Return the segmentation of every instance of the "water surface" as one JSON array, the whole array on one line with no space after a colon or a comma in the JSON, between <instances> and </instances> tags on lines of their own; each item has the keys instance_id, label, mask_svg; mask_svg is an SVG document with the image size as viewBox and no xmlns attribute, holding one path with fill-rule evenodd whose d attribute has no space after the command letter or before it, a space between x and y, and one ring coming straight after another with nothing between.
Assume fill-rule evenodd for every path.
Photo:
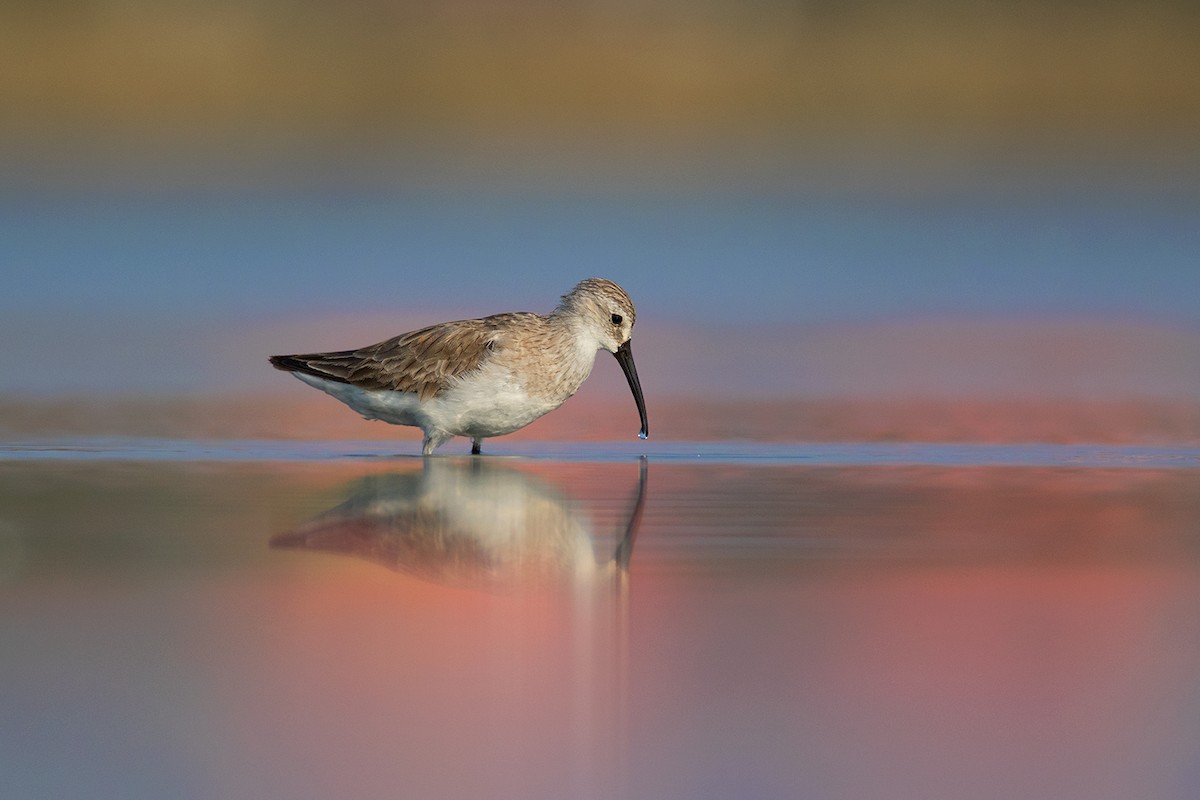
<instances>
[{"instance_id":1,"label":"water surface","mask_svg":"<svg viewBox=\"0 0 1200 800\"><path fill-rule=\"evenodd\" d=\"M515 443L483 458L394 456L383 444L57 440L3 447L0 456L0 774L11 797L944 797L1193 797L1200 781L1200 458L1193 448L762 445L736 442L632 445Z\"/></svg>"}]
</instances>

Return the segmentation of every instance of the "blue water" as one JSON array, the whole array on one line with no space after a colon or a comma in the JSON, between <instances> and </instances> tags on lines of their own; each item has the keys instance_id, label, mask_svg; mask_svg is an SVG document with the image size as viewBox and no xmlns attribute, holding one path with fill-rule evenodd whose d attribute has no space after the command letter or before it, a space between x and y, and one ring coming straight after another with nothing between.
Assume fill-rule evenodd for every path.
<instances>
[{"instance_id":1,"label":"blue water","mask_svg":"<svg viewBox=\"0 0 1200 800\"><path fill-rule=\"evenodd\" d=\"M545 461L586 462L623 462L645 457L657 463L834 466L875 465L1079 467L1129 468L1200 468L1200 447L1063 444L781 443L723 441L683 442L595 443L595 442L490 442L485 456ZM0 460L254 462L290 461L420 460L420 456L404 451L405 446L376 441L195 440L139 438L85 438L81 439L35 439L0 444ZM435 457L456 455L451 446Z\"/></svg>"}]
</instances>

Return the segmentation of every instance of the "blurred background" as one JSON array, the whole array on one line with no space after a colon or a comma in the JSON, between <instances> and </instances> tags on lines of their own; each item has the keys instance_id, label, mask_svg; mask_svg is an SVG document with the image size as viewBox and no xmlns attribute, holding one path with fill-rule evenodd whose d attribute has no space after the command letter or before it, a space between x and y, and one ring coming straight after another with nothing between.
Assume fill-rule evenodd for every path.
<instances>
[{"instance_id":1,"label":"blurred background","mask_svg":"<svg viewBox=\"0 0 1200 800\"><path fill-rule=\"evenodd\" d=\"M62 434L403 437L407 434L368 423L268 366L267 354L355 347L442 319L514 310L548 311L578 279L597 274L621 282L639 305L635 349L657 437L1200 442L1200 5L1190 2L734 2L730 0L422 3L375 0L11 0L0 7L0 393L0 431L8 436ZM518 436L632 437L637 420L616 365L603 358L579 398Z\"/></svg>"}]
</instances>

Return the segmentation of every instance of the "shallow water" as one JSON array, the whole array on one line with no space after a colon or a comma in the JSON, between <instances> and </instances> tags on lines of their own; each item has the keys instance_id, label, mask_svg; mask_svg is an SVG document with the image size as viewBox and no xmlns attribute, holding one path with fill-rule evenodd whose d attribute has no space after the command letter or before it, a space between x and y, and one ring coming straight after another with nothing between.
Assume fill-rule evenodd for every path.
<instances>
[{"instance_id":1,"label":"shallow water","mask_svg":"<svg viewBox=\"0 0 1200 800\"><path fill-rule=\"evenodd\" d=\"M748 443L497 444L493 457L411 458L373 443L196 442L124 439L32 442L0 447L0 777L10 797L642 797L1185 798L1200 791L1200 453L1188 448L869 445L764 445Z\"/></svg>"}]
</instances>

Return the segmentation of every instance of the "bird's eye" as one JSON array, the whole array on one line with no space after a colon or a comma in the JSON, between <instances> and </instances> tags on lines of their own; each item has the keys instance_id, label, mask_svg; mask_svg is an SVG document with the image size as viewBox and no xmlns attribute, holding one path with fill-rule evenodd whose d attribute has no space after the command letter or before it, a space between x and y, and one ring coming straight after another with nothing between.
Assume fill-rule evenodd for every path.
<instances>
[{"instance_id":1,"label":"bird's eye","mask_svg":"<svg viewBox=\"0 0 1200 800\"><path fill-rule=\"evenodd\" d=\"M620 325L623 321L623 317L618 314L614 314L611 316L611 320L614 325Z\"/></svg>"}]
</instances>

